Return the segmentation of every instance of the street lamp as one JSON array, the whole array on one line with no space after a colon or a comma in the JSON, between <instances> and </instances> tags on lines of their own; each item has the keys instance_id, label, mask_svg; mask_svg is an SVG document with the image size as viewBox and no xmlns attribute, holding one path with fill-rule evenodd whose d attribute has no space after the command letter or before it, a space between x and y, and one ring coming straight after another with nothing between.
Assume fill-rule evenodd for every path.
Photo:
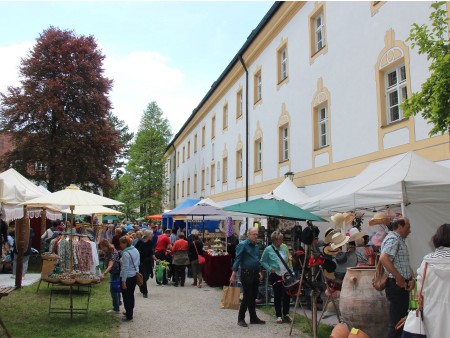
<instances>
[{"instance_id":1,"label":"street lamp","mask_svg":"<svg viewBox=\"0 0 450 338\"><path fill-rule=\"evenodd\" d=\"M284 174L285 178L289 178L292 182L293 181L294 175L295 174L291 171L287 172Z\"/></svg>"}]
</instances>

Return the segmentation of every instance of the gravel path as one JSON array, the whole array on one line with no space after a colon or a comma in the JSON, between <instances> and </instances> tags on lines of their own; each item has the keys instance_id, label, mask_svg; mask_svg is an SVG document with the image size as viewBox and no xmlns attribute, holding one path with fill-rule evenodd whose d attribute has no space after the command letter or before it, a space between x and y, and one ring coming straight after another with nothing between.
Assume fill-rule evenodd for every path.
<instances>
[{"instance_id":1,"label":"gravel path","mask_svg":"<svg viewBox=\"0 0 450 338\"><path fill-rule=\"evenodd\" d=\"M149 291L149 298L144 299L136 287L134 318L133 322L120 322L120 338L133 338L150 337L154 338L167 337L191 337L218 338L241 337L289 337L290 324L276 324L274 317L257 310L258 316L266 321L266 325L249 325L249 329L237 326L237 310L230 310L220 309L221 293L220 288L211 288L205 284L201 289L191 286L192 279L187 277L185 287L157 286L153 278L148 281ZM299 331L294 329L292 337L309 337ZM249 322L248 311L246 321Z\"/></svg>"}]
</instances>

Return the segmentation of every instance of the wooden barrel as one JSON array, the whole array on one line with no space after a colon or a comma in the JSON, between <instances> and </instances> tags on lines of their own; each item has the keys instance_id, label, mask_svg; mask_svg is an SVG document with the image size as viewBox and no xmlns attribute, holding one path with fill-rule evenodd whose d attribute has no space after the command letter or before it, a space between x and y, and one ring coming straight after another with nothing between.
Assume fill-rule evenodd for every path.
<instances>
[{"instance_id":1,"label":"wooden barrel","mask_svg":"<svg viewBox=\"0 0 450 338\"><path fill-rule=\"evenodd\" d=\"M353 268L348 268L343 282L340 297L340 309L342 320L352 328L361 329L372 338L384 337L386 336L389 323L389 305L384 291L377 291L372 285L372 280L375 273L375 267L355 267Z\"/></svg>"}]
</instances>

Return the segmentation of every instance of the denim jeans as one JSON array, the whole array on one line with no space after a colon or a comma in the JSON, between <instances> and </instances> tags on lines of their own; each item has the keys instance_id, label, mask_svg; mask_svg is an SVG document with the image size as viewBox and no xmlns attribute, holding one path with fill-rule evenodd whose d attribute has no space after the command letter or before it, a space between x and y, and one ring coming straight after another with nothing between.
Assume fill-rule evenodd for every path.
<instances>
[{"instance_id":1,"label":"denim jeans","mask_svg":"<svg viewBox=\"0 0 450 338\"><path fill-rule=\"evenodd\" d=\"M404 289L399 287L396 283L395 279L389 278L385 290L386 296L389 302L389 308L390 324L388 328L387 338L400 338L403 332L403 329L395 330L395 326L401 318L408 314L409 300L409 292Z\"/></svg>"},{"instance_id":2,"label":"denim jeans","mask_svg":"<svg viewBox=\"0 0 450 338\"><path fill-rule=\"evenodd\" d=\"M117 312L120 310L120 295L121 291L120 284L120 274L110 274L110 291L112 300L113 310Z\"/></svg>"}]
</instances>

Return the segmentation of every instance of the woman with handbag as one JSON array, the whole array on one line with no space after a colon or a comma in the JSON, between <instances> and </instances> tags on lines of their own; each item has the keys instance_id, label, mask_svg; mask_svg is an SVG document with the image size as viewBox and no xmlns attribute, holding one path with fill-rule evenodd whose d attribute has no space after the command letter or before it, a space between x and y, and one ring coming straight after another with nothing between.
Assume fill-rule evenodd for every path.
<instances>
[{"instance_id":1,"label":"woman with handbag","mask_svg":"<svg viewBox=\"0 0 450 338\"><path fill-rule=\"evenodd\" d=\"M198 230L194 229L191 233L192 240L189 244L189 249L188 254L192 269L193 279L194 280L192 286L198 286L198 288L202 288L202 265L199 264L199 256L203 256L203 243L199 239L199 234Z\"/></svg>"},{"instance_id":2,"label":"woman with handbag","mask_svg":"<svg viewBox=\"0 0 450 338\"><path fill-rule=\"evenodd\" d=\"M422 279L424 279L422 290L423 320L426 333L428 338L433 338L448 337L450 330L450 286L449 282L450 278L450 224L443 224L438 229L434 236L432 237L432 241L435 247L435 251L425 256L421 265L418 269L417 284L422 286ZM419 298L419 307L422 301Z\"/></svg>"},{"instance_id":3,"label":"woman with handbag","mask_svg":"<svg viewBox=\"0 0 450 338\"><path fill-rule=\"evenodd\" d=\"M134 293L137 284L136 275L139 270L140 259L140 255L137 249L132 244L132 239L127 236L123 236L119 239L119 243L122 250L121 253L121 257L120 261L121 265L120 275L121 279L121 285L123 301L125 309L125 316L121 319L124 321L131 321L133 318L133 311L135 303Z\"/></svg>"},{"instance_id":4,"label":"woman with handbag","mask_svg":"<svg viewBox=\"0 0 450 338\"><path fill-rule=\"evenodd\" d=\"M274 231L271 236L272 245L266 247L262 255L260 262L269 274L269 282L272 286L274 297L274 302L277 320L275 321L278 323L291 323L291 318L289 317L290 297L286 292L283 285L283 281L285 273L289 273L287 267L292 270L291 256L287 247L283 242L283 234L278 231Z\"/></svg>"},{"instance_id":5,"label":"woman with handbag","mask_svg":"<svg viewBox=\"0 0 450 338\"><path fill-rule=\"evenodd\" d=\"M174 242L172 249L173 259L172 263L174 268L174 285L176 288L180 284L181 287L184 287L186 275L186 268L189 264L188 247L188 243L185 238L185 235L182 231L178 236L179 239Z\"/></svg>"}]
</instances>

